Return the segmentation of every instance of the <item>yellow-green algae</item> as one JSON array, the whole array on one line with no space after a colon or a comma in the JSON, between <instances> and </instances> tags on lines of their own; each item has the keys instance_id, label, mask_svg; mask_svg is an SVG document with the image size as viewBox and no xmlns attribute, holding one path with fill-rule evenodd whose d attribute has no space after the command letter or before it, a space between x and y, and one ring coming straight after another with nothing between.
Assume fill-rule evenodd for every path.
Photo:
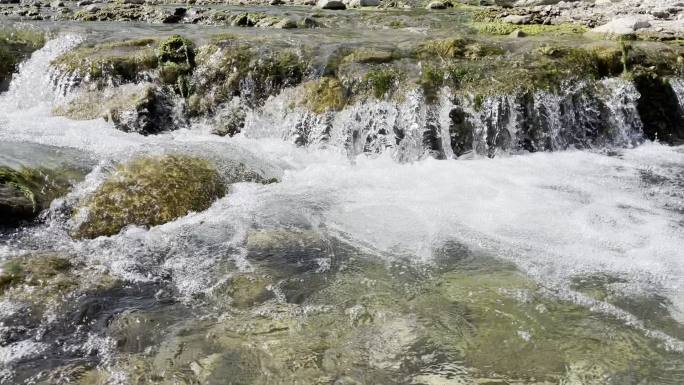
<instances>
[{"instance_id":1,"label":"yellow-green algae","mask_svg":"<svg viewBox=\"0 0 684 385\"><path fill-rule=\"evenodd\" d=\"M157 68L158 62L156 47L158 43L157 39L143 38L111 42L79 47L55 59L53 63L68 72L72 72L88 78L94 81L108 77L113 77L126 82L131 82L139 79L143 72Z\"/></svg>"},{"instance_id":2,"label":"yellow-green algae","mask_svg":"<svg viewBox=\"0 0 684 385\"><path fill-rule=\"evenodd\" d=\"M212 166L205 160L189 156L175 155L139 158L123 164L91 195L83 199L75 209L75 216L85 215L72 231L73 236L79 238L91 238L116 234L127 225L153 226L165 223L192 212L205 210L217 199L223 196L225 191L221 178Z\"/></svg>"},{"instance_id":3,"label":"yellow-green algae","mask_svg":"<svg viewBox=\"0 0 684 385\"><path fill-rule=\"evenodd\" d=\"M67 193L74 182L81 180L83 176L80 171L61 167L55 169L43 167L22 167L17 169L4 166L0 166L0 185L9 190L15 190L14 196L21 199L13 201L24 207L5 207L6 204L13 204L9 201L1 202L0 209L13 211L16 217L10 218L3 218L2 222L30 219L35 216L42 210L47 208L54 199Z\"/></svg>"},{"instance_id":4,"label":"yellow-green algae","mask_svg":"<svg viewBox=\"0 0 684 385\"><path fill-rule=\"evenodd\" d=\"M400 82L405 79L406 75L402 72L390 67L381 67L383 68L374 69L368 72L364 77L365 81L371 89L374 97L380 99L384 97L395 88L397 88Z\"/></svg>"},{"instance_id":5,"label":"yellow-green algae","mask_svg":"<svg viewBox=\"0 0 684 385\"><path fill-rule=\"evenodd\" d=\"M4 28L0 30L0 89L7 86L11 74L15 72L19 63L30 55L29 54L43 46L45 42L45 35L41 32L25 29Z\"/></svg>"},{"instance_id":6,"label":"yellow-green algae","mask_svg":"<svg viewBox=\"0 0 684 385\"><path fill-rule=\"evenodd\" d=\"M500 21L475 21L468 25L481 34L496 35L508 35L516 31L520 31L530 36L543 35L556 36L579 35L588 31L587 28L579 24L566 23L562 24L530 24L520 25L512 24Z\"/></svg>"},{"instance_id":7,"label":"yellow-green algae","mask_svg":"<svg viewBox=\"0 0 684 385\"><path fill-rule=\"evenodd\" d=\"M305 107L314 112L319 114L329 111L338 111L344 108L348 100L347 91L342 83L338 79L331 77L325 77L308 82L303 85L305 92L302 101Z\"/></svg>"}]
</instances>

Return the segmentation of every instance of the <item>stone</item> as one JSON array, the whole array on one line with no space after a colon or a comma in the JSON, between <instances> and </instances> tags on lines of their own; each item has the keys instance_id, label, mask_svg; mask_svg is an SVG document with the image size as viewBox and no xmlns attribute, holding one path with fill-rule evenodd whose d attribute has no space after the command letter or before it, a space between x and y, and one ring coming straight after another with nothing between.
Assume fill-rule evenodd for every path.
<instances>
[{"instance_id":1,"label":"stone","mask_svg":"<svg viewBox=\"0 0 684 385\"><path fill-rule=\"evenodd\" d=\"M630 16L614 19L607 23L595 28L590 32L611 35L615 35L619 36L633 34L640 29L648 28L652 25L647 17L639 16Z\"/></svg>"},{"instance_id":2,"label":"stone","mask_svg":"<svg viewBox=\"0 0 684 385\"><path fill-rule=\"evenodd\" d=\"M527 36L527 34L521 30L518 29L518 30L513 31L510 35L509 33L509 37L516 38L522 38Z\"/></svg>"},{"instance_id":3,"label":"stone","mask_svg":"<svg viewBox=\"0 0 684 385\"><path fill-rule=\"evenodd\" d=\"M428 9L439 10L445 9L447 8L446 4L440 1L433 1L429 3L426 8Z\"/></svg>"},{"instance_id":4,"label":"stone","mask_svg":"<svg viewBox=\"0 0 684 385\"><path fill-rule=\"evenodd\" d=\"M321 9L334 10L342 10L346 9L346 6L342 1L338 0L319 0L317 4L317 7Z\"/></svg>"},{"instance_id":5,"label":"stone","mask_svg":"<svg viewBox=\"0 0 684 385\"><path fill-rule=\"evenodd\" d=\"M89 4L91 5L87 5L84 9L86 12L95 13L100 11L101 9L98 5L94 4Z\"/></svg>"},{"instance_id":6,"label":"stone","mask_svg":"<svg viewBox=\"0 0 684 385\"><path fill-rule=\"evenodd\" d=\"M290 18L284 18L272 26L276 28L287 29L293 29L298 28L298 25L296 21Z\"/></svg>"},{"instance_id":7,"label":"stone","mask_svg":"<svg viewBox=\"0 0 684 385\"><path fill-rule=\"evenodd\" d=\"M380 3L379 0L353 0L349 1L348 6L352 8L367 7L374 7L379 6Z\"/></svg>"},{"instance_id":8,"label":"stone","mask_svg":"<svg viewBox=\"0 0 684 385\"><path fill-rule=\"evenodd\" d=\"M532 15L508 15L502 19L503 22L513 24L519 25L531 23L532 19Z\"/></svg>"},{"instance_id":9,"label":"stone","mask_svg":"<svg viewBox=\"0 0 684 385\"><path fill-rule=\"evenodd\" d=\"M94 3L90 0L82 0L78 2L75 4L79 7L82 7L87 6L92 4Z\"/></svg>"},{"instance_id":10,"label":"stone","mask_svg":"<svg viewBox=\"0 0 684 385\"><path fill-rule=\"evenodd\" d=\"M217 199L226 194L222 179L209 162L199 158L181 155L166 155L164 156L138 158L123 164L91 194L81 199L74 210L72 221L71 235L76 238L91 238L114 235L128 225L153 226L168 222L192 212L204 211Z\"/></svg>"},{"instance_id":11,"label":"stone","mask_svg":"<svg viewBox=\"0 0 684 385\"><path fill-rule=\"evenodd\" d=\"M50 3L50 5L53 9L54 8L64 7L64 2L60 0L57 0Z\"/></svg>"},{"instance_id":12,"label":"stone","mask_svg":"<svg viewBox=\"0 0 684 385\"><path fill-rule=\"evenodd\" d=\"M271 5L282 5L286 3L282 0L270 0L269 3Z\"/></svg>"}]
</instances>

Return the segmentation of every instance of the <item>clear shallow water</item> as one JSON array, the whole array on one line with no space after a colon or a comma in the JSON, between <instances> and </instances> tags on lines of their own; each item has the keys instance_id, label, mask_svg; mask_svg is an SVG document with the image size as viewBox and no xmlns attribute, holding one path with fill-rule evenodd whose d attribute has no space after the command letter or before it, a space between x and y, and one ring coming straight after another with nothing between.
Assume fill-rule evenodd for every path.
<instances>
[{"instance_id":1,"label":"clear shallow water","mask_svg":"<svg viewBox=\"0 0 684 385\"><path fill-rule=\"evenodd\" d=\"M0 142L18 151L3 153L2 162L28 162L39 145L68 149L98 163L90 174L64 201L54 203L45 224L1 235L0 260L34 250L58 252L129 283L128 289L105 293L116 301L106 307L107 320L84 329L68 346L77 358L93 352L105 375L126 384L142 368L163 372L165 359L173 361L191 377L214 383L223 375L245 380L236 383L273 383L302 375L304 383L349 378L368 383L473 383L475 379L519 383L676 383L682 379L684 342L684 148L647 143L635 148L556 152L443 161L430 159L400 164L389 155L349 158L345 150L332 146L298 147L280 139L289 127L268 127L273 136L243 134L230 139L209 135L199 126L150 137L120 132L102 120L76 122L51 115L52 106L68 91L70 81L50 72L49 60L77 44L81 38L69 36L54 40L27 62L7 93L0 95ZM201 154L220 166L239 160L281 178L280 184L239 183L208 209L150 229L131 228L113 237L74 242L66 233L69 220L61 209L98 186L116 162L141 154L179 153ZM34 337L3 346L0 358L10 373L25 361L30 369L45 351L61 362L50 341ZM256 280L268 276L265 292L254 306L229 306L239 295L224 288L242 275ZM592 382L584 379L593 353L610 361L601 368L610 374ZM585 342L593 337L605 345L612 334L617 349L605 352ZM138 345L130 346L131 337L121 342L120 334L134 333ZM534 350L565 358L544 361ZM56 316L42 321L44 326L66 322ZM3 316L18 314L9 304L2 305ZM167 356L181 345L189 348L172 359ZM489 319L488 308L509 316ZM643 372L632 373L620 365L637 365ZM514 368L538 364L539 372ZM14 379L35 375L29 368ZM558 319L545 319L549 307ZM206 335L218 336L215 344L206 341ZM496 353L496 345L513 344Z\"/></svg>"}]
</instances>

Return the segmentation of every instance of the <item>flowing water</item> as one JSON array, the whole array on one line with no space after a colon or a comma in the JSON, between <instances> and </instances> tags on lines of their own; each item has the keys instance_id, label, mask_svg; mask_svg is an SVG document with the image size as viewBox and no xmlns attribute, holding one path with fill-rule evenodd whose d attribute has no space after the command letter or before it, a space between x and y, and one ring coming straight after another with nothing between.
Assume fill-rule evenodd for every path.
<instances>
[{"instance_id":1,"label":"flowing water","mask_svg":"<svg viewBox=\"0 0 684 385\"><path fill-rule=\"evenodd\" d=\"M595 102L568 95L535 94L534 101L545 125L547 149L564 151L532 153L511 149L519 112L512 97L489 98L480 110L443 92L436 106L427 107L419 94L410 94L402 104L385 103L351 106L327 120L284 108L292 89L269 99L261 109L249 112L243 133L229 139L207 134L206 122L151 137L121 132L104 120L76 121L52 115L52 108L74 91L74 80L51 69L49 61L82 41L78 35L60 35L30 57L0 99L0 162L14 164L45 162L57 156L91 169L83 182L44 213L44 223L0 234L0 259L39 252L67 255L96 277L108 276L125 284L80 295L36 319L17 302L0 303L3 339L0 349L0 383L126 383L249 384L281 383L390 384L682 384L684 375L684 147L642 141L634 87L621 80L604 81L596 91L610 111L613 141L579 151L576 126L590 126L599 116ZM202 155L220 166L242 162L280 180L275 184L237 183L208 209L150 229L130 227L115 236L76 241L68 235L68 207L100 184L116 163L139 154L181 153ZM474 132L464 150L449 133L449 114L457 105L466 111ZM438 146L424 142L424 121L432 119ZM260 288L255 297L235 288L242 278ZM681 81L673 81L673 87L684 104ZM395 140L398 126L404 139Z\"/></svg>"}]
</instances>

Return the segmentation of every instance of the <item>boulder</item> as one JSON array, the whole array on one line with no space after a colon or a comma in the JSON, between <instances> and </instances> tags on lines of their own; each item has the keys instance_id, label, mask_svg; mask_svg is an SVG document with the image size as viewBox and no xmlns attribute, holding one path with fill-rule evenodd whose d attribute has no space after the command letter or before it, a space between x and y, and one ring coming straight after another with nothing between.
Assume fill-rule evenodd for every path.
<instances>
[{"instance_id":1,"label":"boulder","mask_svg":"<svg viewBox=\"0 0 684 385\"><path fill-rule=\"evenodd\" d=\"M532 16L530 15L508 15L502 19L503 22L517 25L528 24L532 21Z\"/></svg>"},{"instance_id":2,"label":"boulder","mask_svg":"<svg viewBox=\"0 0 684 385\"><path fill-rule=\"evenodd\" d=\"M317 4L317 7L321 9L336 10L342 10L346 9L346 5L340 0L319 0Z\"/></svg>"},{"instance_id":3,"label":"boulder","mask_svg":"<svg viewBox=\"0 0 684 385\"><path fill-rule=\"evenodd\" d=\"M642 16L629 16L625 17L614 19L607 23L595 28L590 32L614 36L632 35L639 29L649 28L651 24L648 17Z\"/></svg>"},{"instance_id":4,"label":"boulder","mask_svg":"<svg viewBox=\"0 0 684 385\"><path fill-rule=\"evenodd\" d=\"M518 29L518 30L513 31L509 36L513 38L522 38L527 36L527 34L523 31Z\"/></svg>"},{"instance_id":5,"label":"boulder","mask_svg":"<svg viewBox=\"0 0 684 385\"><path fill-rule=\"evenodd\" d=\"M0 166L0 226L13 226L34 220L40 212L48 208L53 200L67 193L74 182L79 181L83 178L84 170L64 164L57 167L53 165L49 167L37 166L24 166L18 167ZM44 148L37 148L36 150L49 151Z\"/></svg>"},{"instance_id":6,"label":"boulder","mask_svg":"<svg viewBox=\"0 0 684 385\"><path fill-rule=\"evenodd\" d=\"M286 29L293 29L298 28L298 24L297 21L291 18L284 18L273 25L273 27L277 28Z\"/></svg>"},{"instance_id":7,"label":"boulder","mask_svg":"<svg viewBox=\"0 0 684 385\"><path fill-rule=\"evenodd\" d=\"M74 212L71 235L76 238L90 238L113 235L128 225L153 226L165 223L192 212L204 211L217 199L226 194L222 179L218 173L207 161L195 157L178 155L163 156L138 158L123 164L90 195L83 198L77 205Z\"/></svg>"},{"instance_id":8,"label":"boulder","mask_svg":"<svg viewBox=\"0 0 684 385\"><path fill-rule=\"evenodd\" d=\"M178 128L178 121L174 120L174 108L173 95L165 88L149 83L127 84L117 87L104 90L85 91L69 101L67 105L56 108L53 112L57 115L65 116L75 120L88 120L102 118L113 123L116 129L126 132L133 132L145 135L153 134Z\"/></svg>"},{"instance_id":9,"label":"boulder","mask_svg":"<svg viewBox=\"0 0 684 385\"><path fill-rule=\"evenodd\" d=\"M349 1L348 6L352 8L367 7L374 7L379 6L380 3L379 0L353 0Z\"/></svg>"},{"instance_id":10,"label":"boulder","mask_svg":"<svg viewBox=\"0 0 684 385\"><path fill-rule=\"evenodd\" d=\"M444 3L440 1L432 1L425 7L428 9L439 10L448 8L446 7L448 6Z\"/></svg>"}]
</instances>

